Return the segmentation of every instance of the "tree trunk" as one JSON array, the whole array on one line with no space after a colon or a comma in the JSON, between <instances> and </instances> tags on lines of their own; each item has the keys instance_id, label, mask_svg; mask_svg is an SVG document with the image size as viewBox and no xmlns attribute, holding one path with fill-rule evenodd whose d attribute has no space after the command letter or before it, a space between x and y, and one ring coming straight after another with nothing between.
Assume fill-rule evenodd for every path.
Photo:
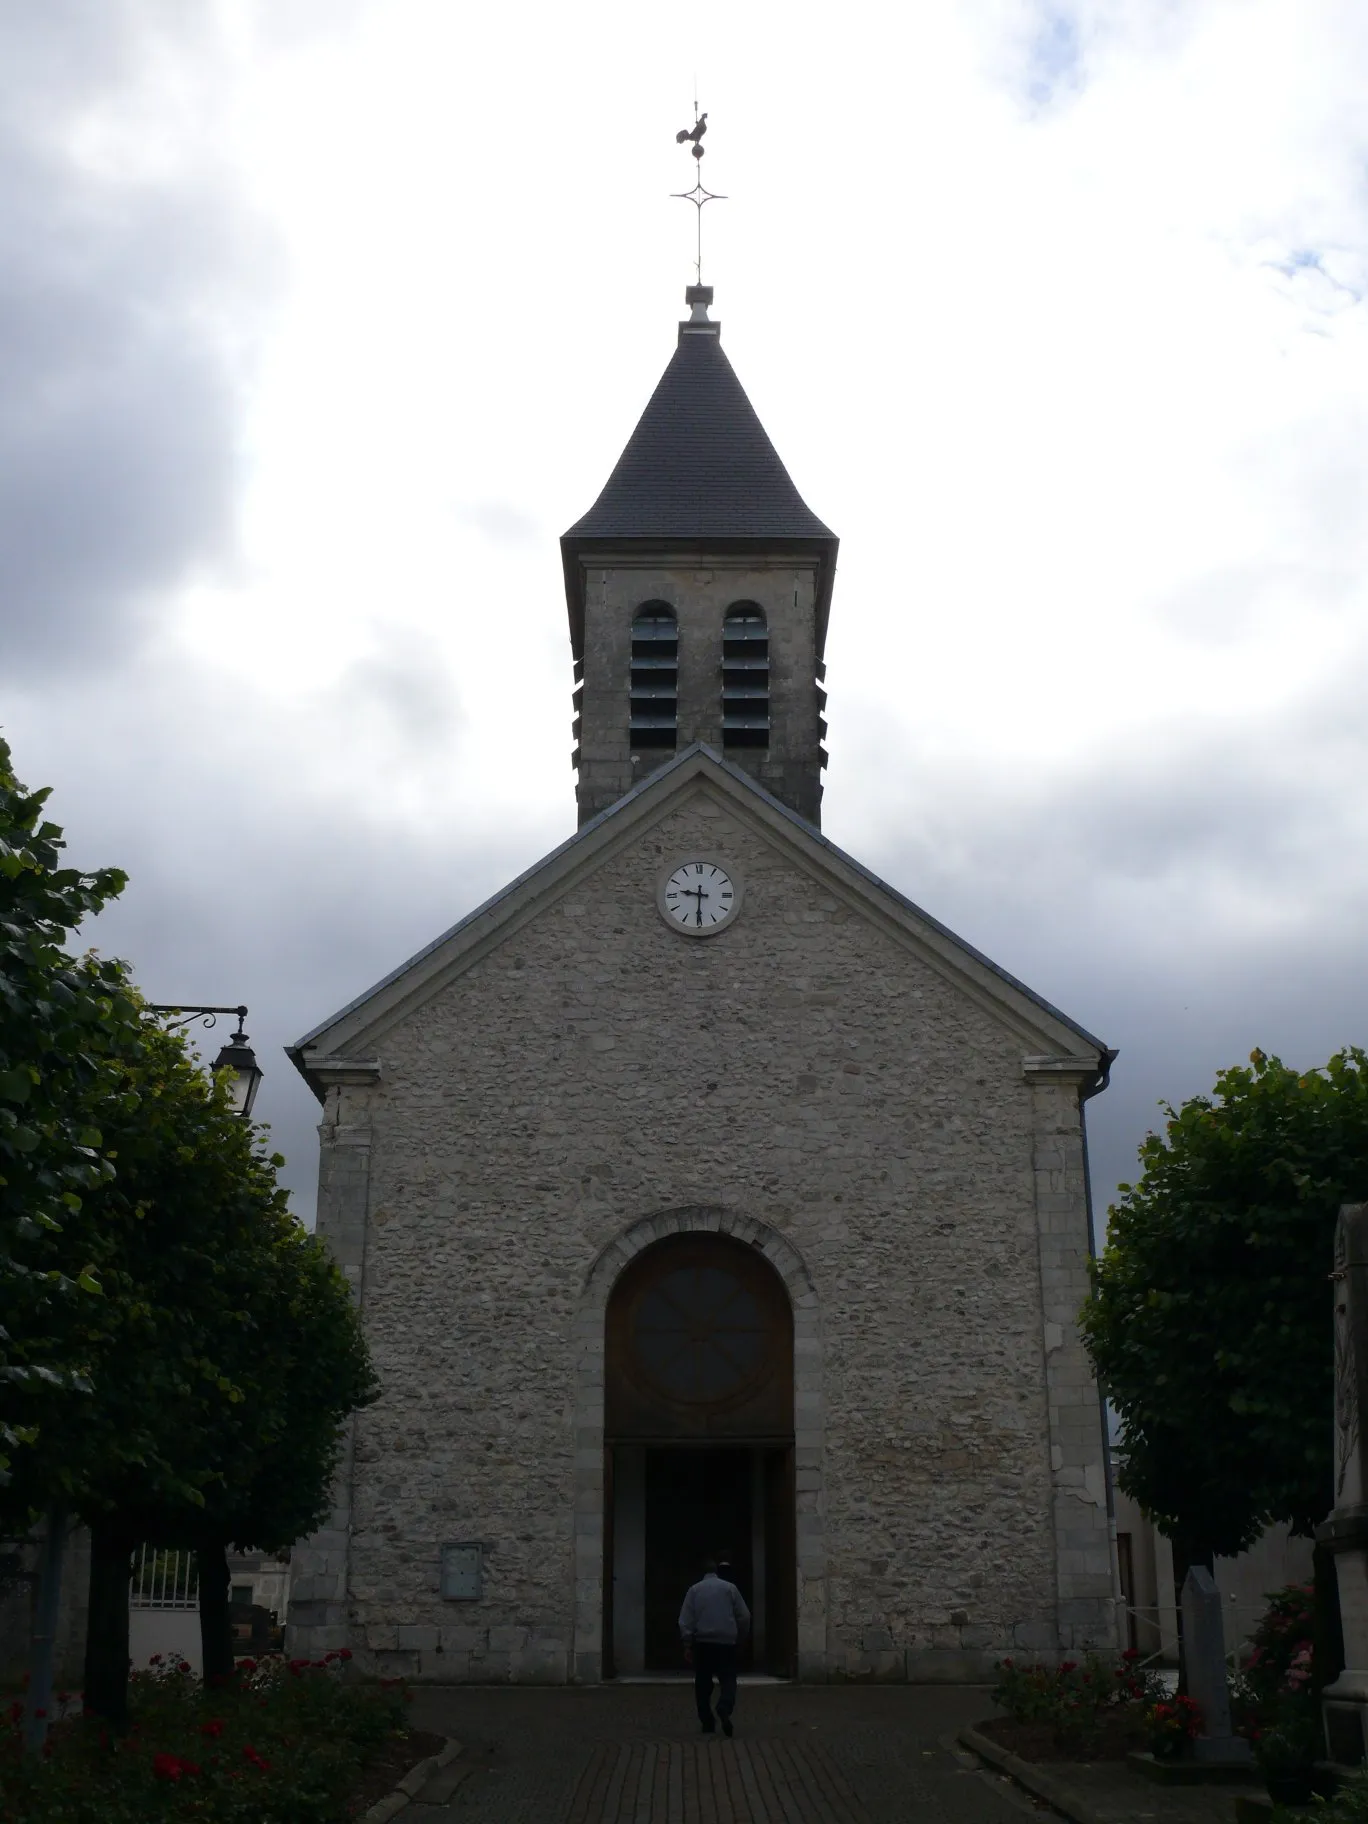
<instances>
[{"instance_id":1,"label":"tree trunk","mask_svg":"<svg viewBox=\"0 0 1368 1824\"><path fill-rule=\"evenodd\" d=\"M224 1544L219 1541L199 1546L196 1555L197 1560L203 1679L206 1686L223 1682L233 1675L234 1659L230 1607L230 1576Z\"/></svg>"},{"instance_id":2,"label":"tree trunk","mask_svg":"<svg viewBox=\"0 0 1368 1824\"><path fill-rule=\"evenodd\" d=\"M120 1729L126 1726L129 1667L129 1589L133 1543L115 1522L104 1520L91 1527L89 1608L84 1677L84 1708Z\"/></svg>"},{"instance_id":3,"label":"tree trunk","mask_svg":"<svg viewBox=\"0 0 1368 1824\"><path fill-rule=\"evenodd\" d=\"M27 1753L40 1754L46 1739L50 1717L56 1638L59 1619L63 1553L67 1531L67 1516L60 1504L49 1512L44 1536L37 1603L33 1626L29 1667L30 1675L26 1703L24 1747Z\"/></svg>"}]
</instances>

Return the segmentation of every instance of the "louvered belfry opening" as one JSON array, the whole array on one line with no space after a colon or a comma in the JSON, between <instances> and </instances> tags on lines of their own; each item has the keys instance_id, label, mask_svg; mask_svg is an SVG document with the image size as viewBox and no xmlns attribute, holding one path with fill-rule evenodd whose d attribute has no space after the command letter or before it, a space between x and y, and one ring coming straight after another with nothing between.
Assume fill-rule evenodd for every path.
<instances>
[{"instance_id":1,"label":"louvered belfry opening","mask_svg":"<svg viewBox=\"0 0 1368 1824\"><path fill-rule=\"evenodd\" d=\"M724 619L722 669L722 732L724 748L767 748L769 744L769 641L765 614L755 602L740 602L729 608Z\"/></svg>"},{"instance_id":2,"label":"louvered belfry opening","mask_svg":"<svg viewBox=\"0 0 1368 1824\"><path fill-rule=\"evenodd\" d=\"M582 669L583 697L576 705L577 806L581 828L696 740L718 750L814 826L820 822L822 749L810 669L822 659L838 546L835 534L804 504L721 346L721 326L709 316L710 288L690 287L676 348L595 503L561 538L572 654ZM648 610L674 608L679 621L645 624Z\"/></svg>"},{"instance_id":3,"label":"louvered belfry opening","mask_svg":"<svg viewBox=\"0 0 1368 1824\"><path fill-rule=\"evenodd\" d=\"M631 750L675 749L677 740L678 702L678 624L674 610L666 603L652 600L637 610L632 625L629 720Z\"/></svg>"}]
</instances>

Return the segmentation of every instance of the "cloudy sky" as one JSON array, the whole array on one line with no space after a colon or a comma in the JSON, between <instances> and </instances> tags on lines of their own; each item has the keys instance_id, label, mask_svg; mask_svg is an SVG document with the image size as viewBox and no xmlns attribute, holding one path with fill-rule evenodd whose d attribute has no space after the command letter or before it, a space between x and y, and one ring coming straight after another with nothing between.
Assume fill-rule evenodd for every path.
<instances>
[{"instance_id":1,"label":"cloudy sky","mask_svg":"<svg viewBox=\"0 0 1368 1824\"><path fill-rule=\"evenodd\" d=\"M1368 1035L1368 629L1363 492L1368 419L1368 10L1355 0L930 0L916 7L739 0L725 7L388 0L49 0L0 12L0 712L24 779L50 785L75 863L126 867L129 891L90 931L157 999L246 1000L267 1079L260 1098L303 1210L312 1206L316 1106L279 1051L571 832L570 663L556 537L590 505L670 354L692 258L691 163L673 144L697 88L710 115L705 263L730 356L801 491L843 540L829 644L828 835L1121 1050L1112 1089L1090 1111L1096 1191L1108 1201L1163 1098L1183 1099L1259 1044L1305 1067Z\"/></svg>"}]
</instances>

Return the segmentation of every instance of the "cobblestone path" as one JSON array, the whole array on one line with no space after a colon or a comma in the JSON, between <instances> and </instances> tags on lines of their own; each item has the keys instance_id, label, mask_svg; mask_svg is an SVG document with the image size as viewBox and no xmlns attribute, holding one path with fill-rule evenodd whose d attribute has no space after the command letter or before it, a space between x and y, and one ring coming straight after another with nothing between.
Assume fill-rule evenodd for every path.
<instances>
[{"instance_id":1,"label":"cobblestone path","mask_svg":"<svg viewBox=\"0 0 1368 1824\"><path fill-rule=\"evenodd\" d=\"M728 1743L724 1740L601 1746L594 1751L571 1804L565 1824L758 1824L867 1824L868 1815L822 1748L769 1741Z\"/></svg>"},{"instance_id":2,"label":"cobblestone path","mask_svg":"<svg viewBox=\"0 0 1368 1824\"><path fill-rule=\"evenodd\" d=\"M991 1709L987 1690L962 1687L741 1687L735 1739L700 1737L694 1717L691 1683L677 1685L574 1688L418 1687L413 1704L413 1724L457 1738L463 1746L441 1803L417 1804L402 1815L406 1824L1020 1824L1030 1802L953 1746L955 1731Z\"/></svg>"}]
</instances>

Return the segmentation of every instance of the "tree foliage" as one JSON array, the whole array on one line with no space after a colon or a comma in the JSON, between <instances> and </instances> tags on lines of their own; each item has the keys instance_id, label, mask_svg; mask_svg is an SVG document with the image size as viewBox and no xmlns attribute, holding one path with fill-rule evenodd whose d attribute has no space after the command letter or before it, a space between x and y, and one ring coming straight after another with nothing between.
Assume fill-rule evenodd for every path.
<instances>
[{"instance_id":1,"label":"tree foliage","mask_svg":"<svg viewBox=\"0 0 1368 1824\"><path fill-rule=\"evenodd\" d=\"M18 1445L33 1445L34 1404L81 1397L81 1357L64 1354L57 1342L64 1307L90 1304L99 1288L83 1255L62 1234L92 1190L111 1179L113 1168L102 1138L102 1122L121 1091L115 1054L134 1039L138 1015L120 964L91 955L71 956L63 946L82 920L121 892L126 876L111 867L87 875L61 866L62 832L42 815L48 791L28 791L14 776L9 746L0 739L0 1313L0 1482Z\"/></svg>"},{"instance_id":2,"label":"tree foliage","mask_svg":"<svg viewBox=\"0 0 1368 1824\"><path fill-rule=\"evenodd\" d=\"M162 1536L193 1545L198 1555L203 1666L206 1678L228 1675L232 1666L226 1549L280 1551L317 1528L326 1517L346 1419L377 1396L378 1390L349 1286L319 1241L296 1226L277 1242L271 1278L257 1309L261 1336L251 1345L250 1398L235 1414L239 1424L230 1473L211 1490L203 1507L168 1516Z\"/></svg>"},{"instance_id":3,"label":"tree foliage","mask_svg":"<svg viewBox=\"0 0 1368 1824\"><path fill-rule=\"evenodd\" d=\"M107 1296L61 1307L57 1348L86 1363L90 1392L75 1424L59 1409L45 1414L9 1496L33 1509L60 1498L92 1528L91 1625L85 1679L90 1706L118 1720L126 1695L126 1592L128 1553L141 1541L192 1546L221 1560L225 1545L278 1548L311 1529L322 1515L346 1415L376 1392L349 1289L318 1241L299 1226L275 1177L280 1158L262 1152L256 1131L231 1108L226 1081L209 1078L181 1039L147 1018L134 1053L122 1060L123 1089L104 1131L115 1171L68 1219L60 1240L72 1256L92 1260Z\"/></svg>"},{"instance_id":4,"label":"tree foliage","mask_svg":"<svg viewBox=\"0 0 1368 1824\"><path fill-rule=\"evenodd\" d=\"M66 954L63 940L125 884L116 869L87 876L59 868L61 830L40 818L46 792L28 793L12 775L8 748L0 742L0 1312L0 1450L13 1452L12 1476L0 1478L0 1520L20 1531L43 1509L74 1511L92 1530L92 1567L86 1681L89 1707L120 1720L126 1704L128 1555L138 1542L191 1545L225 1574L214 1651L228 1653L225 1547L280 1549L316 1526L325 1511L346 1417L377 1392L350 1290L319 1242L294 1221L259 1132L232 1110L226 1080L212 1080L183 1042L144 1011L120 964Z\"/></svg>"},{"instance_id":5,"label":"tree foliage","mask_svg":"<svg viewBox=\"0 0 1368 1824\"><path fill-rule=\"evenodd\" d=\"M1093 1290L1080 1319L1097 1374L1125 1427L1120 1485L1191 1558L1239 1552L1273 1522L1309 1535L1332 1503L1333 1346L1330 1277L1335 1223L1341 1202L1368 1199L1368 1054L1353 1047L1334 1056L1323 1069L1299 1073L1257 1050L1248 1065L1219 1073L1213 1095L1166 1108L1166 1131L1148 1136L1139 1151L1144 1175L1113 1206L1107 1247L1093 1269Z\"/></svg>"}]
</instances>

